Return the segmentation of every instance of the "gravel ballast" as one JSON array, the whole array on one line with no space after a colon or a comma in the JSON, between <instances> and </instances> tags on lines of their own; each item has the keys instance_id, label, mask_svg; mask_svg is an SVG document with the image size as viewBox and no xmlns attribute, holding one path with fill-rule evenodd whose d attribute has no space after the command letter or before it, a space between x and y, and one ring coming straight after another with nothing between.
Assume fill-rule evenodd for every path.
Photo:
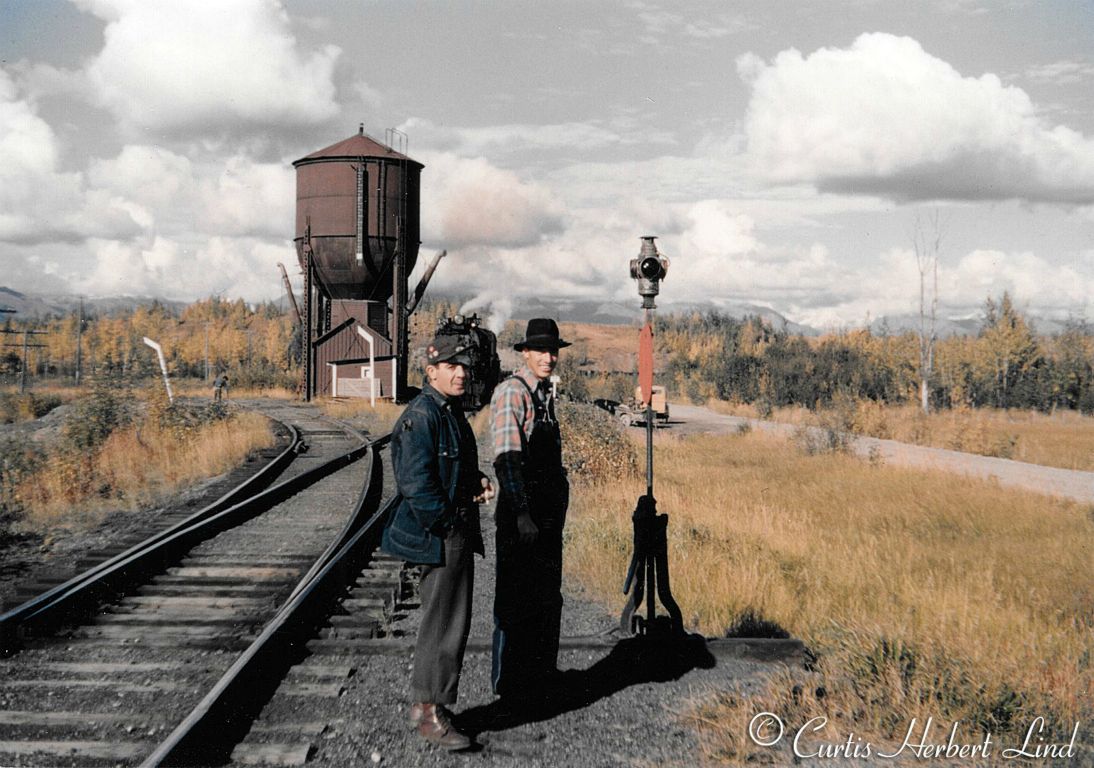
<instances>
[{"instance_id":1,"label":"gravel ballast","mask_svg":"<svg viewBox=\"0 0 1094 768\"><path fill-rule=\"evenodd\" d=\"M612 648L624 599L620 593L618 606L605 607L590 601L577 584L566 583L561 635L571 646L560 654L559 667L569 671L562 694L534 710L502 711L490 690L490 642L494 586L492 506L482 509L487 558L476 558L476 587L470 650L466 658L459 703L453 707L462 727L476 734L476 748L466 753L449 754L422 741L406 724L411 655L372 655L363 640L359 652L323 659L323 664L345 664L356 671L345 681L344 692L317 711L294 712L300 722L320 720L326 725L309 757L308 764L331 767L377 765L402 766L464 765L505 766L693 766L703 763L698 740L686 715L692 702L713 689L734 689L745 693L761 684L775 665L751 660L697 654L668 667L639 658L630 640ZM67 536L45 548L30 546L21 555L23 566L8 576L6 589L30 573L49 568L55 558L104 546L133 525L132 513L112 516L93 532ZM245 468L179 497L177 503L194 509L258 466ZM418 617L411 604L396 614L393 633L412 640ZM98 661L127 661L126 648L104 649ZM480 446L483 467L490 475L488 446ZM90 734L111 739L109 727L91 729ZM171 727L150 717L149 728ZM135 516L148 522L158 511ZM134 696L133 705L152 703ZM198 664L206 651L195 651Z\"/></svg>"},{"instance_id":2,"label":"gravel ballast","mask_svg":"<svg viewBox=\"0 0 1094 768\"><path fill-rule=\"evenodd\" d=\"M409 654L376 656L360 653L344 659L357 668L336 706L335 725L327 732L308 764L326 766L372 765L409 766L585 766L695 766L703 763L696 735L685 715L692 702L713 689L747 691L760 685L773 664L698 653L671 669L656 663L647 665L635 655L632 640L613 647L570 648L560 652L559 667L569 671L561 696L549 698L542 708L504 711L490 690L490 641L492 623L494 532L492 507L482 507L486 558L476 558L474 609L469 650L466 657L458 704L452 707L460 726L476 735L476 747L465 753L447 753L425 742L405 724L412 661ZM589 600L575 583L564 583L563 643L591 645L618 637L619 614ZM393 632L412 638L418 619L416 610L397 614ZM481 464L490 473L488 445L480 445ZM621 593L618 611L625 603Z\"/></svg>"}]
</instances>

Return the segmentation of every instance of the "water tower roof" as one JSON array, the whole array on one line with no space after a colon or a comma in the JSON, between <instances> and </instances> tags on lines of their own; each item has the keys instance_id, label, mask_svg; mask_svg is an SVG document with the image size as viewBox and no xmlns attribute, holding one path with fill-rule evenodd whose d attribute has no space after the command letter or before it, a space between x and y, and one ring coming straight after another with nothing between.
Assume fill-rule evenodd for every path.
<instances>
[{"instance_id":1,"label":"water tower roof","mask_svg":"<svg viewBox=\"0 0 1094 768\"><path fill-rule=\"evenodd\" d=\"M424 168L422 164L363 133L363 130L358 133L323 149L318 150L298 160L293 162L294 167L307 161L326 160L350 160L363 157L388 159L398 161L407 161Z\"/></svg>"}]
</instances>

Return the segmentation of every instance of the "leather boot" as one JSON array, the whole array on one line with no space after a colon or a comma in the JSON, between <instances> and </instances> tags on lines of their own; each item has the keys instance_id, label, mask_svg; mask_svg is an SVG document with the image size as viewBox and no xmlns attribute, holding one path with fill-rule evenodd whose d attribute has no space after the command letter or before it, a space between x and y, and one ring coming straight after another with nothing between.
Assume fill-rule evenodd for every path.
<instances>
[{"instance_id":1,"label":"leather boot","mask_svg":"<svg viewBox=\"0 0 1094 768\"><path fill-rule=\"evenodd\" d=\"M425 702L422 706L422 718L417 730L419 735L426 740L449 751L456 751L466 749L471 746L471 739L456 729L451 720L450 713L441 705Z\"/></svg>"},{"instance_id":2,"label":"leather boot","mask_svg":"<svg viewBox=\"0 0 1094 768\"><path fill-rule=\"evenodd\" d=\"M424 703L413 703L408 710L407 718L407 722L410 728L414 729L417 728L422 721Z\"/></svg>"}]
</instances>

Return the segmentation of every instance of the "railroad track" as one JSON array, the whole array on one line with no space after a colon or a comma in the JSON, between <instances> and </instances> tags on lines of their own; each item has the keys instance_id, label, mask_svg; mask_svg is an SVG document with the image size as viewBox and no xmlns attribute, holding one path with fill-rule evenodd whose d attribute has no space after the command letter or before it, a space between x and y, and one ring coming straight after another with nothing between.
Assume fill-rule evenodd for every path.
<instances>
[{"instance_id":1,"label":"railroad track","mask_svg":"<svg viewBox=\"0 0 1094 768\"><path fill-rule=\"evenodd\" d=\"M283 405L263 408L272 417L293 425L297 440L272 462L264 477L110 558L0 616L0 634L7 657L0 661L0 765L206 765L230 762L296 764L304 762L326 724L310 722L311 703L338 696L353 668L340 653L347 642L382 635L389 614L407 585L401 562L374 554L386 512L382 455L388 436L369 441L338 423L302 416L301 409Z\"/></svg>"}]
</instances>

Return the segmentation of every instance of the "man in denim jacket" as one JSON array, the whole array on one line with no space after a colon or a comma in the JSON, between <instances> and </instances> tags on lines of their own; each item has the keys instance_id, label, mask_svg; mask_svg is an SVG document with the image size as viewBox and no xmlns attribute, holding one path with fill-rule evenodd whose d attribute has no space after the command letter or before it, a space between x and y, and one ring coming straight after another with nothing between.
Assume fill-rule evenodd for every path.
<instances>
[{"instance_id":1,"label":"man in denim jacket","mask_svg":"<svg viewBox=\"0 0 1094 768\"><path fill-rule=\"evenodd\" d=\"M426 382L420 395L410 402L393 430L391 448L395 480L401 498L383 533L382 550L423 567L420 585L421 621L414 655L409 722L425 740L452 751L470 747L470 739L454 727L447 705L454 705L470 626L474 568L472 553L484 554L477 504L493 498L494 490L486 476L479 471L475 437L458 401L466 386L470 359L465 340L457 336L438 336L427 348Z\"/></svg>"}]
</instances>

